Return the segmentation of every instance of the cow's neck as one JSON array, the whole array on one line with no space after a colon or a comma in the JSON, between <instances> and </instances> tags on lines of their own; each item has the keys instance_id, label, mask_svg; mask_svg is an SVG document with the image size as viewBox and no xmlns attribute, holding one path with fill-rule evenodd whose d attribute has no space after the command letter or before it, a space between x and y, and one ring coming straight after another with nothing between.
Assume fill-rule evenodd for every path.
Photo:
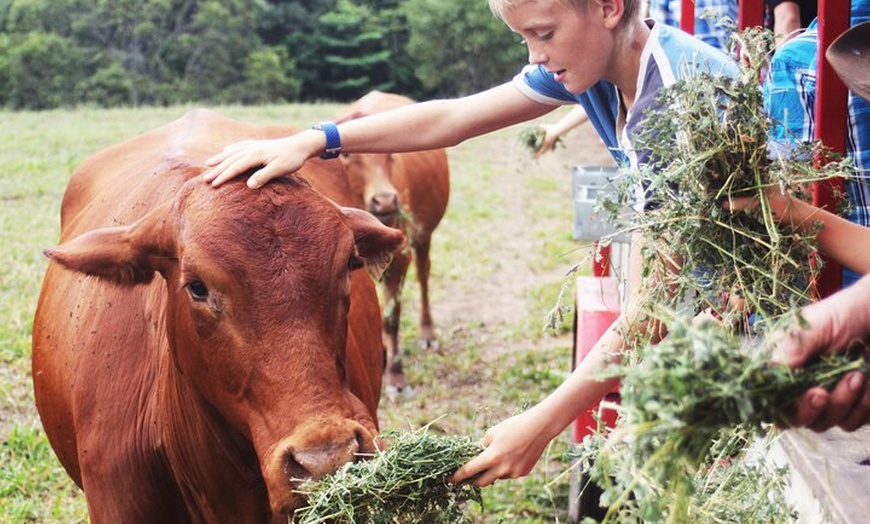
<instances>
[{"instance_id":1,"label":"cow's neck","mask_svg":"<svg viewBox=\"0 0 870 524\"><path fill-rule=\"evenodd\" d=\"M175 367L170 355L164 354L161 359L159 398L165 403L158 411L166 417L160 424L162 431L160 437L170 466L179 482L179 487L188 509L202 515L204 521L211 522L213 516L249 512L244 522L268 508L264 485L255 452L249 441L223 421L215 409L197 393Z\"/></svg>"}]
</instances>

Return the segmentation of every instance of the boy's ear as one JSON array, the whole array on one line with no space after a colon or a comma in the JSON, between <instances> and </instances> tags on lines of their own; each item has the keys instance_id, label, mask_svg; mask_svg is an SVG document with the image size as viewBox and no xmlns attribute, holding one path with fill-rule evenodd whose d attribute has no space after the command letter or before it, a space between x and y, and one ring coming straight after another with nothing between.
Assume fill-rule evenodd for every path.
<instances>
[{"instance_id":1,"label":"boy's ear","mask_svg":"<svg viewBox=\"0 0 870 524\"><path fill-rule=\"evenodd\" d=\"M624 0L595 0L600 6L604 19L605 25L608 29L612 29L618 26L621 21L624 14Z\"/></svg>"}]
</instances>

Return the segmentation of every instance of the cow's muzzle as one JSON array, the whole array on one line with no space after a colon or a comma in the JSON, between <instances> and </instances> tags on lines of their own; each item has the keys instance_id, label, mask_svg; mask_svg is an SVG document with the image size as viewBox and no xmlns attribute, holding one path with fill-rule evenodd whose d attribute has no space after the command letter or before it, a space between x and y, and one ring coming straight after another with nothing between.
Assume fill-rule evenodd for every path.
<instances>
[{"instance_id":1,"label":"cow's muzzle","mask_svg":"<svg viewBox=\"0 0 870 524\"><path fill-rule=\"evenodd\" d=\"M354 421L345 419L341 421L318 421L307 424L274 447L267 462L263 464L264 477L269 494L270 505L275 513L288 515L306 502L295 490L305 481L319 479L335 471L348 462L355 462L374 451L374 434L364 426Z\"/></svg>"}]
</instances>

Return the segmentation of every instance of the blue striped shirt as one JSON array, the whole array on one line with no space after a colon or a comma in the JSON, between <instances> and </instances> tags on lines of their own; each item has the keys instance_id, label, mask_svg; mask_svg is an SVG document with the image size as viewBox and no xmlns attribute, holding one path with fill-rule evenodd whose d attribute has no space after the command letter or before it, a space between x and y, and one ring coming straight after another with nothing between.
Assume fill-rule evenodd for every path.
<instances>
[{"instance_id":1,"label":"blue striped shirt","mask_svg":"<svg viewBox=\"0 0 870 524\"><path fill-rule=\"evenodd\" d=\"M778 49L771 60L768 76L764 84L765 105L774 122L772 133L771 151L774 156L788 156L790 152L789 143L809 142L814 139L815 125L814 118L818 49L817 21L813 21L805 32L789 40ZM850 207L849 221L870 227L870 184L868 180L870 165L870 102L850 92L848 102L847 154L853 161L857 175L846 184ZM852 0L852 25L870 20L870 0ZM849 285L857 279L859 275L844 269L843 286Z\"/></svg>"},{"instance_id":2,"label":"blue striped shirt","mask_svg":"<svg viewBox=\"0 0 870 524\"><path fill-rule=\"evenodd\" d=\"M728 49L732 33L738 18L738 11L737 0L695 0L694 36L717 48L724 50ZM673 27L680 27L681 11L682 0L650 0L649 15L656 20Z\"/></svg>"}]
</instances>

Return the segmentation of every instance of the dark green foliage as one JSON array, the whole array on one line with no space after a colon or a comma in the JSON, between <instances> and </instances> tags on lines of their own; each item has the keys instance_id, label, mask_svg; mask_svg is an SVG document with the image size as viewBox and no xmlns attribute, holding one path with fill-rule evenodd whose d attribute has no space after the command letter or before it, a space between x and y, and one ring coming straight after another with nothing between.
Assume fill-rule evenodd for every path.
<instances>
[{"instance_id":1,"label":"dark green foliage","mask_svg":"<svg viewBox=\"0 0 870 524\"><path fill-rule=\"evenodd\" d=\"M321 16L319 21L321 30L314 41L321 51L320 59L327 67L321 79L322 95L329 99L343 101L350 101L360 97L371 90L391 91L393 87L387 74L390 52L384 48L385 34L380 30L378 18L367 8L356 5L349 0L339 0L335 9Z\"/></svg>"},{"instance_id":2,"label":"dark green foliage","mask_svg":"<svg viewBox=\"0 0 870 524\"><path fill-rule=\"evenodd\" d=\"M403 6L410 30L408 53L416 62L416 74L423 86L439 96L448 96L470 94L509 80L528 59L527 50L520 42L519 37L508 29L506 25L491 14L484 1L451 0L405 0Z\"/></svg>"},{"instance_id":3,"label":"dark green foliage","mask_svg":"<svg viewBox=\"0 0 870 524\"><path fill-rule=\"evenodd\" d=\"M43 109L73 105L76 101L74 97L76 85L85 79L82 71L86 55L68 39L54 33L30 32L22 38L8 45L5 60L0 59L0 63L6 66L5 71L1 74L6 91L1 95L9 106L36 109Z\"/></svg>"},{"instance_id":4,"label":"dark green foliage","mask_svg":"<svg viewBox=\"0 0 870 524\"><path fill-rule=\"evenodd\" d=\"M127 0L93 2L85 0L0 0L0 107L12 109L40 109L84 103L106 106L164 105L182 103L271 103L287 101L350 101L373 89L388 90L420 99L436 94L450 96L481 89L509 78L524 60L524 50L518 45L508 29L488 12L485 3L468 3L463 0L443 0L421 4L421 0Z\"/></svg>"}]
</instances>

